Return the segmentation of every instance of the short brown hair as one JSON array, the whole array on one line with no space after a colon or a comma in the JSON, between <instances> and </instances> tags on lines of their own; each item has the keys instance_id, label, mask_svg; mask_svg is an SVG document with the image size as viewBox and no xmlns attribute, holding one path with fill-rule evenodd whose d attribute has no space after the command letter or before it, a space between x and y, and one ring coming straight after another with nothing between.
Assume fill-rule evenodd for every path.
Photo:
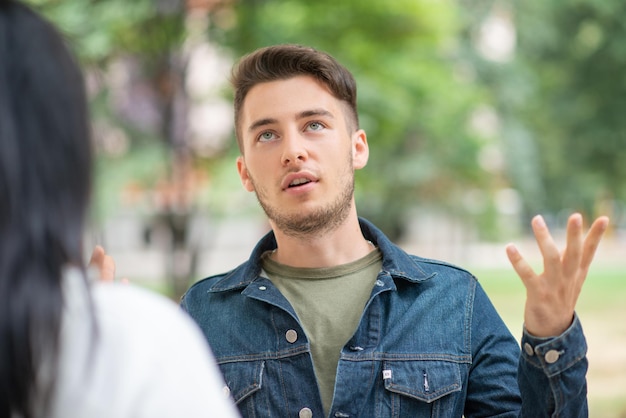
<instances>
[{"instance_id":1,"label":"short brown hair","mask_svg":"<svg viewBox=\"0 0 626 418\"><path fill-rule=\"evenodd\" d=\"M356 83L350 71L328 54L305 46L289 44L283 44L261 48L243 57L233 69L231 81L235 91L234 105L235 127L238 144L241 152L243 153L243 147L240 126L240 115L244 100L251 88L260 83L287 79L302 75L312 76L326 86L333 96L346 104L349 111L347 115L347 124L355 129L358 128L358 118L356 100Z\"/></svg>"}]
</instances>

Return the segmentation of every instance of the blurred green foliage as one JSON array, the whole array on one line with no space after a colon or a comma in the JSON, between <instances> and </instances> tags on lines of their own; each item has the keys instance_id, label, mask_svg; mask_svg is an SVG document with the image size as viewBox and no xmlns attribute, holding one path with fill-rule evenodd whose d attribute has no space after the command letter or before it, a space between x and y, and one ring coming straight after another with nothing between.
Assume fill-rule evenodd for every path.
<instances>
[{"instance_id":1,"label":"blurred green foliage","mask_svg":"<svg viewBox=\"0 0 626 418\"><path fill-rule=\"evenodd\" d=\"M623 72L626 61L626 26L624 22L626 3L618 0L578 0L569 2L534 0L508 3L517 31L517 45L514 59L504 64L484 63L478 66L481 82L490 92L503 121L501 140L507 153L507 170L509 179L522 196L526 216L539 212L556 215L576 210L590 217L601 213L613 216L614 223L624 223L626 192L626 99L626 77Z\"/></svg>"},{"instance_id":2,"label":"blurred green foliage","mask_svg":"<svg viewBox=\"0 0 626 418\"><path fill-rule=\"evenodd\" d=\"M184 39L184 21L185 11L182 1L135 0L131 1L115 0L27 0L28 3L53 21L68 38L83 62L87 65L104 65L112 59L126 53L145 58L159 56L166 50L180 47Z\"/></svg>"},{"instance_id":3,"label":"blurred green foliage","mask_svg":"<svg viewBox=\"0 0 626 418\"><path fill-rule=\"evenodd\" d=\"M626 61L625 3L620 0L534 0L515 2L500 0L401 0L386 2L370 0L237 0L194 2L204 4L210 24L205 36L235 58L262 46L279 43L303 43L331 53L353 72L358 83L361 124L368 134L371 151L369 166L357 174L357 197L360 214L372 219L394 238L401 237L405 223L416 207L440 210L476 225L485 238L498 238L498 191L512 187L522 196L522 218L538 212L557 215L562 210L581 210L588 215L623 208L626 197L626 118L626 80L622 70ZM123 55L139 61L145 77L159 94L162 125L156 132L140 132L108 107L105 88L94 99L96 116L120 126L131 140L128 152L122 157L147 162L157 172L162 169L153 159L138 158L145 146L176 148L176 139L172 138L171 87L185 67L175 65L186 38L186 2L179 0L29 0L65 32L87 68L105 74L110 63ZM489 16L502 13L513 21L516 41L513 57L499 62L485 58L477 49L477 40ZM497 128L491 135L475 130L471 123L477 109L494 109ZM504 167L488 167L490 148L504 154ZM116 166L111 157L101 167ZM210 163L214 167L232 166Z\"/></svg>"},{"instance_id":4,"label":"blurred green foliage","mask_svg":"<svg viewBox=\"0 0 626 418\"><path fill-rule=\"evenodd\" d=\"M175 129L174 98L182 89L184 69L180 59L182 46L186 38L185 20L186 16L185 2L176 0L134 0L130 2L122 0L26 0L31 6L49 18L66 38L84 67L91 100L91 111L94 124L94 144L98 153L93 214L96 222L101 222L124 206L122 194L128 187L137 187L148 190L172 171L173 148L177 140ZM127 84L141 85L140 90L147 97L158 116L153 124L137 123L130 113L136 109L119 108L119 97L120 79L128 78ZM124 61L133 64L123 68L128 74L121 76L119 63ZM145 104L145 99L130 105L139 108ZM138 212L145 212L143 207L136 207Z\"/></svg>"}]
</instances>

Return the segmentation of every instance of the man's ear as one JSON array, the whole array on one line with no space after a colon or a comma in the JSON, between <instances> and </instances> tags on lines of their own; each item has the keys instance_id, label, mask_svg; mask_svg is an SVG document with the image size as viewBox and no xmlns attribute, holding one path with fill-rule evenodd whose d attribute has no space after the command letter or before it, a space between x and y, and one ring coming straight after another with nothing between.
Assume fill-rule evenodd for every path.
<instances>
[{"instance_id":1,"label":"man's ear","mask_svg":"<svg viewBox=\"0 0 626 418\"><path fill-rule=\"evenodd\" d=\"M359 129L352 134L352 143L353 163L354 169L359 169L363 168L367 164L369 156L369 148L365 131L363 129Z\"/></svg>"},{"instance_id":2,"label":"man's ear","mask_svg":"<svg viewBox=\"0 0 626 418\"><path fill-rule=\"evenodd\" d=\"M246 166L244 157L240 155L236 161L237 168L242 184L247 191L252 192L254 191L254 187L250 177Z\"/></svg>"}]
</instances>

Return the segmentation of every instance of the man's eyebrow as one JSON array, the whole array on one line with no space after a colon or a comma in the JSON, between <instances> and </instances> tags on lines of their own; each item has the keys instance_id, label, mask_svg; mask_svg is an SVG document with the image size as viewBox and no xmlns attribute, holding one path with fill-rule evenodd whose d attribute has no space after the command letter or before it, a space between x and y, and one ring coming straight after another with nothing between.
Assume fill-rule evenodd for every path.
<instances>
[{"instance_id":1,"label":"man's eyebrow","mask_svg":"<svg viewBox=\"0 0 626 418\"><path fill-rule=\"evenodd\" d=\"M256 121L249 126L248 131L251 132L259 128L260 127L268 125L275 123L277 123L277 120L272 118L264 118Z\"/></svg>"},{"instance_id":2,"label":"man's eyebrow","mask_svg":"<svg viewBox=\"0 0 626 418\"><path fill-rule=\"evenodd\" d=\"M314 109L308 110L301 112L297 115L297 119L301 119L306 118L313 116L324 116L329 117L334 119L334 115L332 113L325 109L319 108L321 109Z\"/></svg>"},{"instance_id":3,"label":"man's eyebrow","mask_svg":"<svg viewBox=\"0 0 626 418\"><path fill-rule=\"evenodd\" d=\"M306 110L301 112L296 115L296 119L302 119L314 116L323 116L335 119L334 118L334 115L327 110L321 108L319 109L314 109ZM278 122L278 120L273 118L263 118L254 122L249 126L248 131L251 132L261 127L273 124Z\"/></svg>"}]
</instances>

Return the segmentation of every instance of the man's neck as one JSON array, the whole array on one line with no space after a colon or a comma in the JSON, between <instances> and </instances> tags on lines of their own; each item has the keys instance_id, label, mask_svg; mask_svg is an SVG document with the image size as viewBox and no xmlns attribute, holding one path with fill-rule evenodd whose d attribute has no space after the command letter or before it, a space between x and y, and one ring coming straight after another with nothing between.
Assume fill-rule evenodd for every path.
<instances>
[{"instance_id":1,"label":"man's neck","mask_svg":"<svg viewBox=\"0 0 626 418\"><path fill-rule=\"evenodd\" d=\"M305 236L295 236L286 234L280 230L273 228L278 246L271 257L275 262L294 267L316 268L323 267L330 267L348 263L363 257L374 249L373 245L363 237L356 213L352 213L344 222L334 229Z\"/></svg>"}]
</instances>

